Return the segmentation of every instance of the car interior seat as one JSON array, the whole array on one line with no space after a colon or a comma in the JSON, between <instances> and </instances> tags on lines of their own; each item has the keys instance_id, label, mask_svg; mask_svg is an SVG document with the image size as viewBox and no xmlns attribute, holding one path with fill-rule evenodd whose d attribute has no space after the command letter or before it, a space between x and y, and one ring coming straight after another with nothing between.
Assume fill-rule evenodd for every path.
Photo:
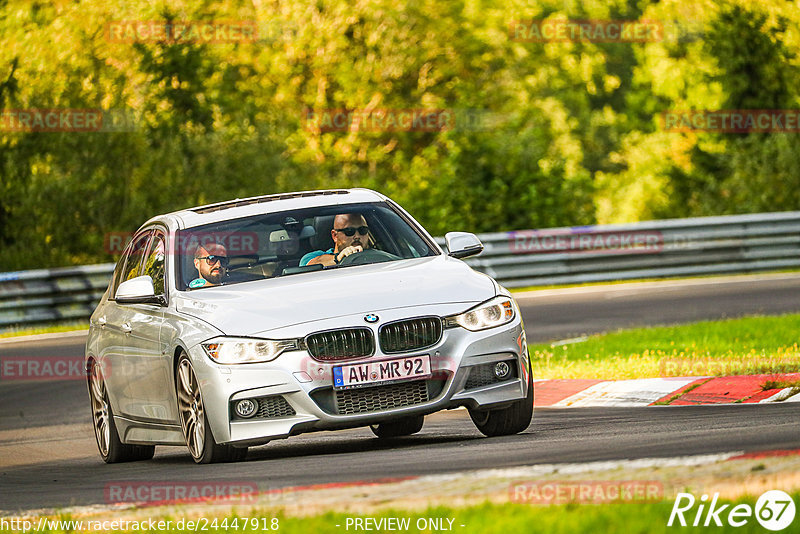
<instances>
[{"instance_id":1,"label":"car interior seat","mask_svg":"<svg viewBox=\"0 0 800 534\"><path fill-rule=\"evenodd\" d=\"M315 233L309 240L312 251L319 250L326 251L335 247L331 236L331 232L334 226L334 221L335 215L328 215L326 216L315 216L313 225L314 227Z\"/></svg>"}]
</instances>

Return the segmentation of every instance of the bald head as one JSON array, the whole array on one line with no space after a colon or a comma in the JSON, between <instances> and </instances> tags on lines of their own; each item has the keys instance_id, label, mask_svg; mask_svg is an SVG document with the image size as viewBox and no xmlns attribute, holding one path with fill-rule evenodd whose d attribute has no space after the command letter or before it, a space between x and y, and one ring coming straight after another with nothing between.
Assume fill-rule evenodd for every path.
<instances>
[{"instance_id":1,"label":"bald head","mask_svg":"<svg viewBox=\"0 0 800 534\"><path fill-rule=\"evenodd\" d=\"M334 219L333 229L331 234L335 245L334 251L339 252L350 246L361 246L364 250L369 247L368 235L363 235L357 231L360 228L367 227L367 223L364 217L359 214L338 214ZM348 231L353 234L349 236L344 230L349 229Z\"/></svg>"}]
</instances>

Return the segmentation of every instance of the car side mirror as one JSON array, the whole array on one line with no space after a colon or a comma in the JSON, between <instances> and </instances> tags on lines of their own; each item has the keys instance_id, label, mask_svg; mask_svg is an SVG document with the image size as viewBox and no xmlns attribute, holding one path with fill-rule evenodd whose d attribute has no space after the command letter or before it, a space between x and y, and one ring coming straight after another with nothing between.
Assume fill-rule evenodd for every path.
<instances>
[{"instance_id":1,"label":"car side mirror","mask_svg":"<svg viewBox=\"0 0 800 534\"><path fill-rule=\"evenodd\" d=\"M115 299L118 304L129 304L146 303L163 305L165 304L163 296L159 295L155 295L155 291L152 279L149 275L145 275L136 277L121 283L116 292Z\"/></svg>"},{"instance_id":2,"label":"car side mirror","mask_svg":"<svg viewBox=\"0 0 800 534\"><path fill-rule=\"evenodd\" d=\"M484 248L480 240L475 234L464 232L450 232L445 235L446 244L448 251L448 255L452 257L460 259L480 254Z\"/></svg>"}]
</instances>

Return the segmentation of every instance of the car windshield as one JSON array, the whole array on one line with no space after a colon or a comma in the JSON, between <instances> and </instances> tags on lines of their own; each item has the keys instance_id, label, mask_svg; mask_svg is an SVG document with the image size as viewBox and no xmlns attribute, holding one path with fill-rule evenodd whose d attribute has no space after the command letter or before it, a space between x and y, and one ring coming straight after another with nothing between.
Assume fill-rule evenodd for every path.
<instances>
[{"instance_id":1,"label":"car windshield","mask_svg":"<svg viewBox=\"0 0 800 534\"><path fill-rule=\"evenodd\" d=\"M437 253L425 238L390 206L386 203L368 203L342 206L328 206L266 214L222 221L179 231L177 235L177 247L185 253L177 254L179 290L191 290L263 279L281 277L329 269L431 256ZM335 216L348 213L351 221L363 217L364 224L343 230L358 236L364 250L342 259L337 265L307 264L310 258L333 251L335 245L332 235Z\"/></svg>"}]
</instances>

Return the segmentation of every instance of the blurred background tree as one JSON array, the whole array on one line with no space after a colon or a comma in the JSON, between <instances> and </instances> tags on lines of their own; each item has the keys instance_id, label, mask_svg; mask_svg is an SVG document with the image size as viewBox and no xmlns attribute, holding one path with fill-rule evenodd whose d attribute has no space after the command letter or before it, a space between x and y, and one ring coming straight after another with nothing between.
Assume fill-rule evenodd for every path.
<instances>
[{"instance_id":1,"label":"blurred background tree","mask_svg":"<svg viewBox=\"0 0 800 534\"><path fill-rule=\"evenodd\" d=\"M772 0L703 0L691 5L677 1L627 1L413 0L403 3L381 0L296 2L273 0L149 3L114 0L57 2L10 1L0 5L0 109L64 108L116 110L135 117L133 127L91 132L18 132L0 129L0 271L110 261L103 242L107 233L132 231L154 214L232 198L286 191L341 187L371 187L394 197L436 235L451 230L482 232L715 214L791 210L800 208L797 134L666 133L658 123L661 112L679 109L798 109L798 11L789 3ZM649 43L521 42L509 37L511 21L547 18L653 20L664 26L664 39ZM319 131L306 123L307 110L448 109L456 115L456 127L441 131ZM109 38L108 23L115 21L255 21L260 31L258 42L123 42Z\"/></svg>"}]
</instances>

